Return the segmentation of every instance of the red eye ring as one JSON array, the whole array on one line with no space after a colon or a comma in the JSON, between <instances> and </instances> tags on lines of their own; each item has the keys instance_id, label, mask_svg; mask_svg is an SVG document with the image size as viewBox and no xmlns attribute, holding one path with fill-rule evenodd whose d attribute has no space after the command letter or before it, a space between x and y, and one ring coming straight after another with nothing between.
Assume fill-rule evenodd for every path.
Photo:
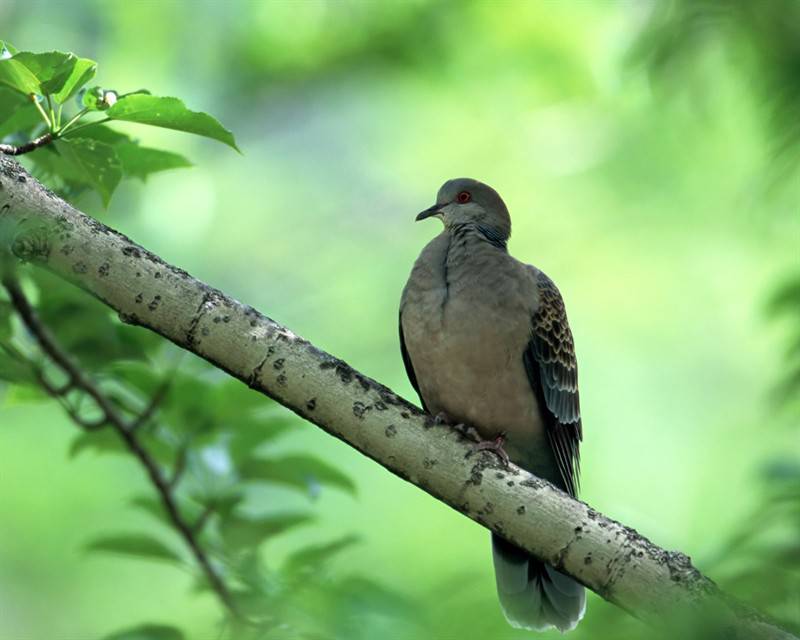
<instances>
[{"instance_id":1,"label":"red eye ring","mask_svg":"<svg viewBox=\"0 0 800 640\"><path fill-rule=\"evenodd\" d=\"M463 191L457 194L457 202L462 203L466 203L470 201L471 199L471 195L468 191Z\"/></svg>"}]
</instances>

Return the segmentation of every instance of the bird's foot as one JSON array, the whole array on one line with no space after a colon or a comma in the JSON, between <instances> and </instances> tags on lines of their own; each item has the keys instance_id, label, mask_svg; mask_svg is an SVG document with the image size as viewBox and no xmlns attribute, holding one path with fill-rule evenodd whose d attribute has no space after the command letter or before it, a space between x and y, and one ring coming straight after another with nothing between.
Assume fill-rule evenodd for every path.
<instances>
[{"instance_id":1,"label":"bird's foot","mask_svg":"<svg viewBox=\"0 0 800 640\"><path fill-rule=\"evenodd\" d=\"M481 442L481 438L478 432L472 427L463 423L455 423L449 415L442 410L433 416L426 416L426 426L428 427L444 425L449 426L460 434L465 438L469 439L476 443Z\"/></svg>"},{"instance_id":2,"label":"bird's foot","mask_svg":"<svg viewBox=\"0 0 800 640\"><path fill-rule=\"evenodd\" d=\"M453 429L457 431L463 438L468 439L476 443L480 443L483 441L480 435L477 430L473 427L469 425L462 423L458 423L460 424L453 425Z\"/></svg>"},{"instance_id":3,"label":"bird's foot","mask_svg":"<svg viewBox=\"0 0 800 640\"><path fill-rule=\"evenodd\" d=\"M489 451L495 454L500 460L504 467L508 468L510 465L510 459L503 447L506 440L506 433L501 433L493 440L483 440L479 438L478 442L472 446L472 450L468 455L468 456L480 451Z\"/></svg>"}]
</instances>

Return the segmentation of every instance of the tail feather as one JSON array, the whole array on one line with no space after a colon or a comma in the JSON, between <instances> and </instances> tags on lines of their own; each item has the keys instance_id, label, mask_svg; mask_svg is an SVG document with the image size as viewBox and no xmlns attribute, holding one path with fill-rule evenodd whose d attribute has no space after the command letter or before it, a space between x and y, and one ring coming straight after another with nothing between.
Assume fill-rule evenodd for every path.
<instances>
[{"instance_id":1,"label":"tail feather","mask_svg":"<svg viewBox=\"0 0 800 640\"><path fill-rule=\"evenodd\" d=\"M563 632L574 629L585 613L586 604L584 587L571 578L560 573L504 539L492 534L493 554L498 595L507 620L514 627L540 631L553 627Z\"/></svg>"}]
</instances>

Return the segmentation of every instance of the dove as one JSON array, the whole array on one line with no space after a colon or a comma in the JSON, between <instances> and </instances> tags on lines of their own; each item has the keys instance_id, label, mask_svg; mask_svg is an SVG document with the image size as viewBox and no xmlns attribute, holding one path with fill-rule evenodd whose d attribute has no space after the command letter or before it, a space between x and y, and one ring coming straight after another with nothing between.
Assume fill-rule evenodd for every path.
<instances>
[{"instance_id":1,"label":"dove","mask_svg":"<svg viewBox=\"0 0 800 640\"><path fill-rule=\"evenodd\" d=\"M401 296L399 319L401 353L409 379L427 413L452 425L464 425L476 431L481 440L476 449L489 449L577 498L579 474L579 449L582 433L574 343L562 298L554 282L536 267L522 263L509 254L507 245L511 232L511 220L505 203L493 188L472 178L450 179L439 189L435 204L416 216L416 221L437 217L445 228L425 246L415 262ZM492 549L497 591L506 620L514 627L539 631L554 627L563 632L573 629L586 612L585 587L493 532Z\"/></svg>"}]
</instances>

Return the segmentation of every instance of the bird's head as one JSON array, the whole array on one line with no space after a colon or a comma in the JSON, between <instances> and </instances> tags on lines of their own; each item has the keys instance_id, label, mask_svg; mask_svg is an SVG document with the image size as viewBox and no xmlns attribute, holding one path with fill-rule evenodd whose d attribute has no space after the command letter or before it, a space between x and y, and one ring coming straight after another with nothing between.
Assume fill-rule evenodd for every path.
<instances>
[{"instance_id":1,"label":"bird's head","mask_svg":"<svg viewBox=\"0 0 800 640\"><path fill-rule=\"evenodd\" d=\"M489 232L502 241L508 240L511 230L511 222L507 207L498 193L489 186L471 178L457 178L446 181L439 190L435 204L417 215L417 221L432 217L439 217L447 229L460 224L473 224Z\"/></svg>"}]
</instances>

